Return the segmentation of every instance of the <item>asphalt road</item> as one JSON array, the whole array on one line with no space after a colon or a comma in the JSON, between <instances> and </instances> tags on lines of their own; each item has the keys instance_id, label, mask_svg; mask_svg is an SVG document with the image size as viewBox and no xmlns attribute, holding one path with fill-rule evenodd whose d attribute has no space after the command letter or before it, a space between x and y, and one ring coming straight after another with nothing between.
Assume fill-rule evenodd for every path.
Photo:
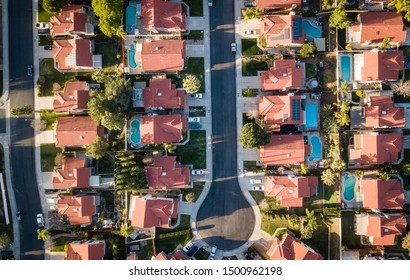
<instances>
[{"instance_id":1,"label":"asphalt road","mask_svg":"<svg viewBox=\"0 0 410 280\"><path fill-rule=\"evenodd\" d=\"M210 245L216 245L218 249L227 250L235 249L246 243L253 232L255 222L255 218L253 210L241 191L237 177L237 155L236 114L235 57L231 50L231 43L235 41L234 16L234 0L216 0L210 9L211 51L212 105L213 131L213 180L210 190L197 215L197 228L201 237Z\"/></svg>"},{"instance_id":2,"label":"asphalt road","mask_svg":"<svg viewBox=\"0 0 410 280\"><path fill-rule=\"evenodd\" d=\"M35 169L34 144L34 130L30 127L30 119L24 118L12 118L10 121L11 153L11 169L12 183L15 194L17 206L22 213L22 219L20 222L20 247L21 259L44 259L44 243L37 239L37 230L36 215L41 212L41 204L38 191ZM33 64L33 47L32 0L20 0L18 1L9 1L9 41L10 75L10 104L11 108L26 105L26 104L34 106L34 101L33 78L27 75L27 65Z\"/></svg>"}]
</instances>

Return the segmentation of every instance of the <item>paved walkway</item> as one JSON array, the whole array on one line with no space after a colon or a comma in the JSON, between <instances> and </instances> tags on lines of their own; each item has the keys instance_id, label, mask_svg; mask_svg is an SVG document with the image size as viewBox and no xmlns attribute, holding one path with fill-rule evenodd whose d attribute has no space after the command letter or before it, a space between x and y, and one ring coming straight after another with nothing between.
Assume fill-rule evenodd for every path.
<instances>
[{"instance_id":1,"label":"paved walkway","mask_svg":"<svg viewBox=\"0 0 410 280\"><path fill-rule=\"evenodd\" d=\"M194 205L194 203L191 203L183 201L179 201L178 204L178 214L192 215L191 214L192 210Z\"/></svg>"},{"instance_id":2,"label":"paved walkway","mask_svg":"<svg viewBox=\"0 0 410 280\"><path fill-rule=\"evenodd\" d=\"M330 220L334 223L332 223L329 229L329 248L328 252L330 261L331 260L340 260L341 258L341 240L342 236L341 229L341 218L334 218Z\"/></svg>"},{"instance_id":3,"label":"paved walkway","mask_svg":"<svg viewBox=\"0 0 410 280\"><path fill-rule=\"evenodd\" d=\"M186 17L186 26L187 30L204 30L205 28L205 22L204 18L208 18L209 17L205 16L206 13L204 9L204 17ZM208 11L208 6L206 8ZM209 24L207 23L206 23L207 25Z\"/></svg>"},{"instance_id":4,"label":"paved walkway","mask_svg":"<svg viewBox=\"0 0 410 280\"><path fill-rule=\"evenodd\" d=\"M241 88L244 89L248 88L253 89L257 89L261 88L261 81L259 76L248 76L246 77L242 77L242 79Z\"/></svg>"},{"instance_id":5,"label":"paved walkway","mask_svg":"<svg viewBox=\"0 0 410 280\"><path fill-rule=\"evenodd\" d=\"M203 44L186 44L186 49L187 57L204 57L205 52Z\"/></svg>"},{"instance_id":6,"label":"paved walkway","mask_svg":"<svg viewBox=\"0 0 410 280\"><path fill-rule=\"evenodd\" d=\"M39 97L40 101L38 105L37 111L38 110L53 110L53 107L54 97Z\"/></svg>"},{"instance_id":7,"label":"paved walkway","mask_svg":"<svg viewBox=\"0 0 410 280\"><path fill-rule=\"evenodd\" d=\"M410 149L410 135L404 135L403 138L403 148L406 149Z\"/></svg>"}]
</instances>

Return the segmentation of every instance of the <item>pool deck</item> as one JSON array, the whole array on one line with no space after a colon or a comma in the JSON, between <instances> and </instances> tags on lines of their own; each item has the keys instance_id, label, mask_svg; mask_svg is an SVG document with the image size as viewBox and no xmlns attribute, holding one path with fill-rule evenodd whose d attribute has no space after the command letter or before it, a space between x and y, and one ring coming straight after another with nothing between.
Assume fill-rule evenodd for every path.
<instances>
[{"instance_id":1,"label":"pool deck","mask_svg":"<svg viewBox=\"0 0 410 280\"><path fill-rule=\"evenodd\" d=\"M345 208L349 209L358 207L357 202L361 196L359 192L359 187L361 179L357 177L354 173L350 172L344 172L343 172L341 177L340 175L341 185L341 199L345 204ZM345 175L350 176L355 176L354 196L352 200L346 200L344 197L345 186L344 185L344 177Z\"/></svg>"}]
</instances>

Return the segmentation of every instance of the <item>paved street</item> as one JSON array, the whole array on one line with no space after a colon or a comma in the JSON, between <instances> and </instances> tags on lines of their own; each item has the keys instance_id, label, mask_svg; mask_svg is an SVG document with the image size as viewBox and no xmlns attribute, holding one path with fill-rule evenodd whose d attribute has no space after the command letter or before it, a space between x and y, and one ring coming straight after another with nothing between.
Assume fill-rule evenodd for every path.
<instances>
[{"instance_id":1,"label":"paved street","mask_svg":"<svg viewBox=\"0 0 410 280\"><path fill-rule=\"evenodd\" d=\"M211 52L212 105L213 131L213 181L208 194L197 214L197 229L201 238L210 245L214 245L223 250L233 250L247 242L254 230L255 218L253 210L240 189L237 177L238 172L237 167L236 102L235 79L235 56L231 51L231 42L235 41L234 22L234 7L233 0L215 1L214 6L210 8Z\"/></svg>"}]
</instances>

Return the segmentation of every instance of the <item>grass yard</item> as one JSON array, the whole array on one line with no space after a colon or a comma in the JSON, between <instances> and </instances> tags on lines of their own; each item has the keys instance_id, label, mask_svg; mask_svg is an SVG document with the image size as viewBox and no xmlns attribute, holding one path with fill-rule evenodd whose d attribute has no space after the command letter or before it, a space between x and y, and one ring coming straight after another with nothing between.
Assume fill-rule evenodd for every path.
<instances>
[{"instance_id":1,"label":"grass yard","mask_svg":"<svg viewBox=\"0 0 410 280\"><path fill-rule=\"evenodd\" d=\"M262 213L261 214L262 218L261 225L261 229L268 233L272 235L278 227L279 228L290 228L287 217L286 215L269 215ZM293 233L295 229L291 229Z\"/></svg>"},{"instance_id":2,"label":"grass yard","mask_svg":"<svg viewBox=\"0 0 410 280\"><path fill-rule=\"evenodd\" d=\"M190 12L190 16L195 17L202 17L203 15L203 0L183 0L189 7Z\"/></svg>"},{"instance_id":3,"label":"grass yard","mask_svg":"<svg viewBox=\"0 0 410 280\"><path fill-rule=\"evenodd\" d=\"M268 64L264 61L252 60L248 60L246 61L242 60L242 76L257 76L257 72L259 71L263 71L268 70Z\"/></svg>"},{"instance_id":4,"label":"grass yard","mask_svg":"<svg viewBox=\"0 0 410 280\"><path fill-rule=\"evenodd\" d=\"M257 172L263 171L263 166L258 166L256 165L256 161L243 161L243 169L246 171L252 171L256 173Z\"/></svg>"},{"instance_id":5,"label":"grass yard","mask_svg":"<svg viewBox=\"0 0 410 280\"><path fill-rule=\"evenodd\" d=\"M148 240L144 242L146 242L146 245L142 247L140 243L140 251L137 252L138 260L150 260L154 253L153 250L153 240ZM161 251L156 250L159 252Z\"/></svg>"},{"instance_id":6,"label":"grass yard","mask_svg":"<svg viewBox=\"0 0 410 280\"><path fill-rule=\"evenodd\" d=\"M66 246L69 243L75 240L78 240L78 238L62 237L60 237L56 239L55 238L54 243L51 249L52 252L65 252Z\"/></svg>"},{"instance_id":7,"label":"grass yard","mask_svg":"<svg viewBox=\"0 0 410 280\"><path fill-rule=\"evenodd\" d=\"M57 84L62 88L60 89L64 88L66 82L71 80L75 80L75 74L73 73L64 73L66 74L61 73L54 68L54 63L52 58L48 58L46 59L42 59L40 62L40 75L44 76L45 78L44 95L42 96L53 96L53 84L55 83Z\"/></svg>"},{"instance_id":8,"label":"grass yard","mask_svg":"<svg viewBox=\"0 0 410 280\"><path fill-rule=\"evenodd\" d=\"M191 240L193 235L190 226L190 215L181 215L181 219L180 224L177 228L173 229L167 229L157 228L157 235L155 239L156 248L157 252L163 251L167 253L172 251L180 244L183 246Z\"/></svg>"},{"instance_id":9,"label":"grass yard","mask_svg":"<svg viewBox=\"0 0 410 280\"><path fill-rule=\"evenodd\" d=\"M206 169L206 130L198 130L194 131L192 130L189 132L190 136L190 140L184 145L180 145L176 146L176 149L173 155L181 157L181 164L193 164L194 169Z\"/></svg>"},{"instance_id":10,"label":"grass yard","mask_svg":"<svg viewBox=\"0 0 410 280\"><path fill-rule=\"evenodd\" d=\"M324 186L324 204L337 204L339 200L338 190L337 190L333 187Z\"/></svg>"},{"instance_id":11,"label":"grass yard","mask_svg":"<svg viewBox=\"0 0 410 280\"><path fill-rule=\"evenodd\" d=\"M38 3L38 22L49 22L52 15L48 13L43 9L42 4L42 0L39 0Z\"/></svg>"},{"instance_id":12,"label":"grass yard","mask_svg":"<svg viewBox=\"0 0 410 280\"><path fill-rule=\"evenodd\" d=\"M200 248L194 255L194 258L197 260L207 260L209 257L210 253L205 250L204 248Z\"/></svg>"},{"instance_id":13,"label":"grass yard","mask_svg":"<svg viewBox=\"0 0 410 280\"><path fill-rule=\"evenodd\" d=\"M188 66L186 71L183 71L187 74L193 74L199 78L201 82L201 87L198 92L203 93L205 92L205 88L204 71L204 58L202 57L192 57L188 59Z\"/></svg>"},{"instance_id":14,"label":"grass yard","mask_svg":"<svg viewBox=\"0 0 410 280\"><path fill-rule=\"evenodd\" d=\"M354 218L355 212L353 211L344 211L341 213L342 231L342 246L344 245L345 246L349 249L359 249L363 248L363 246L360 241L360 236L356 235L354 231Z\"/></svg>"},{"instance_id":15,"label":"grass yard","mask_svg":"<svg viewBox=\"0 0 410 280\"><path fill-rule=\"evenodd\" d=\"M183 195L184 200L187 201L186 196L190 193L194 194L193 195L193 199L189 202L194 202L198 199L202 192L205 185L205 182L195 182L192 189L182 189L181 191Z\"/></svg>"},{"instance_id":16,"label":"grass yard","mask_svg":"<svg viewBox=\"0 0 410 280\"><path fill-rule=\"evenodd\" d=\"M97 160L96 161L96 166L97 174L113 174L114 172L114 161L112 157L110 155L106 154L103 157Z\"/></svg>"},{"instance_id":17,"label":"grass yard","mask_svg":"<svg viewBox=\"0 0 410 280\"><path fill-rule=\"evenodd\" d=\"M314 249L318 250L320 254L324 257L325 260L328 259L328 241L329 231L328 227L322 224L316 231L315 230L311 239L302 239L303 242L309 245Z\"/></svg>"},{"instance_id":18,"label":"grass yard","mask_svg":"<svg viewBox=\"0 0 410 280\"><path fill-rule=\"evenodd\" d=\"M206 115L206 110L205 106L190 106L189 109L189 117L205 117Z\"/></svg>"},{"instance_id":19,"label":"grass yard","mask_svg":"<svg viewBox=\"0 0 410 280\"><path fill-rule=\"evenodd\" d=\"M49 143L47 144L41 144L41 171L44 172L49 172L53 171L54 165L55 167L54 160L57 154L62 152L61 148L56 147L54 143Z\"/></svg>"},{"instance_id":20,"label":"grass yard","mask_svg":"<svg viewBox=\"0 0 410 280\"><path fill-rule=\"evenodd\" d=\"M39 38L39 46L48 46L53 44L53 40L52 40L51 36L47 35L40 35Z\"/></svg>"},{"instance_id":21,"label":"grass yard","mask_svg":"<svg viewBox=\"0 0 410 280\"><path fill-rule=\"evenodd\" d=\"M45 125L44 129L41 130L52 130L54 129L54 125L59 117L69 116L67 115L69 114L55 114L53 110L41 110L40 113L41 121L43 121Z\"/></svg>"},{"instance_id":22,"label":"grass yard","mask_svg":"<svg viewBox=\"0 0 410 280\"><path fill-rule=\"evenodd\" d=\"M188 35L184 36L184 39L193 40L202 40L203 38L203 30L190 30Z\"/></svg>"},{"instance_id":23,"label":"grass yard","mask_svg":"<svg viewBox=\"0 0 410 280\"><path fill-rule=\"evenodd\" d=\"M309 79L315 77L317 73L316 67L317 66L312 63L305 63L306 71L306 79Z\"/></svg>"},{"instance_id":24,"label":"grass yard","mask_svg":"<svg viewBox=\"0 0 410 280\"><path fill-rule=\"evenodd\" d=\"M121 45L118 38L112 38L95 42L95 49L94 53L97 54L102 54L102 58L103 68L104 72L115 72L116 64L118 63L116 55L121 53L120 49Z\"/></svg>"},{"instance_id":25,"label":"grass yard","mask_svg":"<svg viewBox=\"0 0 410 280\"><path fill-rule=\"evenodd\" d=\"M253 55L260 55L263 53L261 49L257 46L257 39L242 39L242 55L246 56Z\"/></svg>"}]
</instances>

